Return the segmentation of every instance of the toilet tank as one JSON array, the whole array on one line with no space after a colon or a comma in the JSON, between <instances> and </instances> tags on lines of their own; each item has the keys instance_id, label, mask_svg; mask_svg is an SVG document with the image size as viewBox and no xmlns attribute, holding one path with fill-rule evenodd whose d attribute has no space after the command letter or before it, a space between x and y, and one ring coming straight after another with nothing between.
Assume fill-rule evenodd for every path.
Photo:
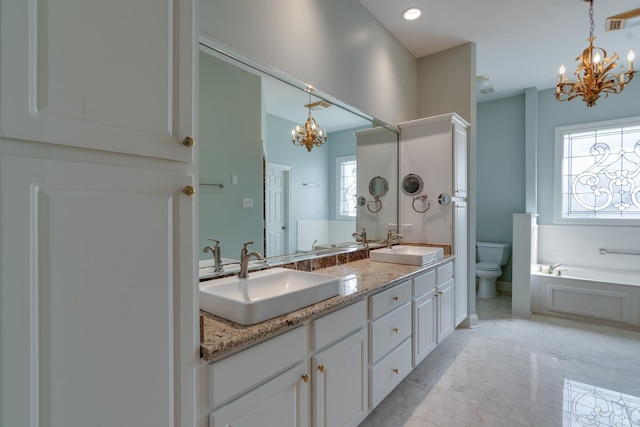
<instances>
[{"instance_id":1,"label":"toilet tank","mask_svg":"<svg viewBox=\"0 0 640 427\"><path fill-rule=\"evenodd\" d=\"M511 245L507 243L479 242L476 242L478 261L487 262L493 262L502 266L506 265L509 259Z\"/></svg>"}]
</instances>

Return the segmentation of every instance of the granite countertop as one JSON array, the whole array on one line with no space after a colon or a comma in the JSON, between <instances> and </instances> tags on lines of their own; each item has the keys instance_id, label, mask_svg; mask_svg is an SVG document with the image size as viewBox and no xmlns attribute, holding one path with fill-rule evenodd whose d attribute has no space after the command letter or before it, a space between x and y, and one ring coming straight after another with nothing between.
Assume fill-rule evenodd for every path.
<instances>
[{"instance_id":1,"label":"granite countertop","mask_svg":"<svg viewBox=\"0 0 640 427\"><path fill-rule=\"evenodd\" d=\"M250 346L279 334L310 320L318 318L338 309L359 301L370 295L396 285L424 270L430 269L452 259L450 255L441 260L424 266L418 266L372 262L367 259L356 261L317 270L315 272L339 276L341 288L339 295L301 309L254 325L246 326L224 319L204 311L200 311L203 318L201 334L201 356L205 361L213 362Z\"/></svg>"}]
</instances>

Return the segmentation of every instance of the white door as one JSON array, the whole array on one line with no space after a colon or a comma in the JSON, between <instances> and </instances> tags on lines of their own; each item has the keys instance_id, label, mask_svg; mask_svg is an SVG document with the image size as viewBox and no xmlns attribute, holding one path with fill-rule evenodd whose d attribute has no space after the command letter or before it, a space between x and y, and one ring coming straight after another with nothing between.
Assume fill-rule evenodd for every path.
<instances>
[{"instance_id":1,"label":"white door","mask_svg":"<svg viewBox=\"0 0 640 427\"><path fill-rule=\"evenodd\" d=\"M194 153L182 145L182 140L193 131L193 77L197 22L194 16L194 0L108 0L0 0L0 51L3 57L0 63L0 136L4 137L135 154L184 161L193 161Z\"/></svg>"},{"instance_id":2,"label":"white door","mask_svg":"<svg viewBox=\"0 0 640 427\"><path fill-rule=\"evenodd\" d=\"M435 295L436 291L435 288L413 301L414 319L413 342L413 365L416 366L436 347L436 316Z\"/></svg>"},{"instance_id":3,"label":"white door","mask_svg":"<svg viewBox=\"0 0 640 427\"><path fill-rule=\"evenodd\" d=\"M288 197L290 193L288 186L288 179L291 167L271 163L267 163L265 177L265 218L266 252L266 256L276 256L283 255L290 252L288 245L289 236L288 213L289 202Z\"/></svg>"},{"instance_id":4,"label":"white door","mask_svg":"<svg viewBox=\"0 0 640 427\"><path fill-rule=\"evenodd\" d=\"M368 383L366 357L367 359L367 336L365 330L361 330L331 346L312 357L313 408L314 426L319 427L350 426L357 426L365 417L367 413L367 405L366 398L368 391Z\"/></svg>"},{"instance_id":5,"label":"white door","mask_svg":"<svg viewBox=\"0 0 640 427\"><path fill-rule=\"evenodd\" d=\"M454 316L453 293L453 279L451 279L436 288L437 292L438 327L438 331L437 342L439 343L454 331Z\"/></svg>"},{"instance_id":6,"label":"white door","mask_svg":"<svg viewBox=\"0 0 640 427\"><path fill-rule=\"evenodd\" d=\"M61 427L90 426L195 426L195 367L198 352L194 260L194 200L181 192L184 186L193 184L193 176L184 173L76 162L4 156L0 156L0 181L1 289L2 343L0 357L2 377L0 424L4 426Z\"/></svg>"},{"instance_id":7,"label":"white door","mask_svg":"<svg viewBox=\"0 0 640 427\"><path fill-rule=\"evenodd\" d=\"M305 427L310 425L309 400L310 383L308 373L308 363L304 362L285 372L261 386L212 412L209 417L209 427L265 427L269 426L286 427Z\"/></svg>"},{"instance_id":8,"label":"white door","mask_svg":"<svg viewBox=\"0 0 640 427\"><path fill-rule=\"evenodd\" d=\"M464 202L453 202L453 213L454 217L453 222L453 253L456 257L454 260L454 290L455 326L458 326L467 316L468 295L467 278L468 258L467 254L468 250L467 245L467 204Z\"/></svg>"}]
</instances>

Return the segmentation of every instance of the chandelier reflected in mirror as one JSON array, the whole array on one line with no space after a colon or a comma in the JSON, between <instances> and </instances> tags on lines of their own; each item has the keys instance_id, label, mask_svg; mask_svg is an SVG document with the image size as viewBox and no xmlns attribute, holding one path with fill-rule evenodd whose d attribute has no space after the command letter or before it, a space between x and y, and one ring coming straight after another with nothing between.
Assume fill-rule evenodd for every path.
<instances>
[{"instance_id":1,"label":"chandelier reflected in mirror","mask_svg":"<svg viewBox=\"0 0 640 427\"><path fill-rule=\"evenodd\" d=\"M325 143L328 139L326 132L326 130L321 130L316 120L312 116L312 107L315 105L329 104L323 101L315 104L311 104L311 93L314 89L309 86L305 89L309 94L309 103L305 106L308 110L308 117L303 126L302 127L298 125L291 131L293 144L297 146L305 147L310 153L313 147L318 147Z\"/></svg>"},{"instance_id":2,"label":"chandelier reflected in mirror","mask_svg":"<svg viewBox=\"0 0 640 427\"><path fill-rule=\"evenodd\" d=\"M555 97L560 101L569 101L578 97L582 97L589 107L593 107L602 94L606 97L610 94L616 94L621 92L634 76L633 66L634 52L629 50L628 61L628 71L624 72L623 64L616 71L618 54L614 53L612 57L607 57L606 51L593 45L594 38L593 33L594 29L593 6L594 0L583 0L589 4L590 27L589 46L576 59L579 63L575 73L576 81L566 80L564 66L560 67L556 88Z\"/></svg>"}]
</instances>

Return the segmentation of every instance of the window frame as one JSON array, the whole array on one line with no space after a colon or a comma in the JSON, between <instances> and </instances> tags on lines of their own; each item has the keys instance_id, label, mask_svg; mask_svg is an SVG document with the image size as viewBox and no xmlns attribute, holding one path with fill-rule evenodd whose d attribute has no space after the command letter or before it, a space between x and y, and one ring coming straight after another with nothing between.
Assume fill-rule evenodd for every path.
<instances>
[{"instance_id":1,"label":"window frame","mask_svg":"<svg viewBox=\"0 0 640 427\"><path fill-rule=\"evenodd\" d=\"M357 160L356 155L350 155L346 156L340 156L336 157L336 183L335 187L336 201L336 220L356 221L357 212L355 210L353 216L342 215L341 213L342 191L341 187L342 177L341 173L342 169L342 163L350 161L356 162L356 169L357 167Z\"/></svg>"},{"instance_id":2,"label":"window frame","mask_svg":"<svg viewBox=\"0 0 640 427\"><path fill-rule=\"evenodd\" d=\"M590 122L578 124L556 127L554 135L554 208L554 223L565 225L583 225L606 226L636 226L640 225L640 219L602 218L567 218L563 217L563 196L562 169L564 149L564 135L567 133L574 133L602 129L634 125L640 125L640 116L623 118L594 122Z\"/></svg>"}]
</instances>

